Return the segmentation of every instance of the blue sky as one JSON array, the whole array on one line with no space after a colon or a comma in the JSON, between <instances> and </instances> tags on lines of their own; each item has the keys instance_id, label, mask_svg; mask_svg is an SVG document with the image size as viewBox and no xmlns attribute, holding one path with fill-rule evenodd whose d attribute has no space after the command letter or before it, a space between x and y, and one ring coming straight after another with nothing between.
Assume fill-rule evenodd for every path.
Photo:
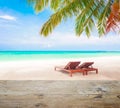
<instances>
[{"instance_id":1,"label":"blue sky","mask_svg":"<svg viewBox=\"0 0 120 108\"><path fill-rule=\"evenodd\" d=\"M101 38L98 37L96 32L94 29L93 32L90 38L88 39L84 33L79 37L75 35L74 28L74 20L73 18L69 19L65 22L64 21L54 30L52 34L51 34L46 38L42 36L39 35L40 28L41 28L44 23L50 16L52 12L47 8L45 10L38 14L36 14L31 6L27 4L26 0L0 0L0 49L1 51L6 50L116 50L120 50L120 41L119 43L120 38L119 34L114 33L112 32Z\"/></svg>"}]
</instances>

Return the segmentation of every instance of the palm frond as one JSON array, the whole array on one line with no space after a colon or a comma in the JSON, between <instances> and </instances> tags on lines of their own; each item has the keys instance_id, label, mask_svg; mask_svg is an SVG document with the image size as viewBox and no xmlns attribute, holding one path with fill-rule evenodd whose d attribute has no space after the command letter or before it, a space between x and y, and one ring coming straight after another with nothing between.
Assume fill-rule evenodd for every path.
<instances>
[{"instance_id":1,"label":"palm frond","mask_svg":"<svg viewBox=\"0 0 120 108\"><path fill-rule=\"evenodd\" d=\"M119 2L114 2L111 7L111 11L109 16L107 20L106 26L106 30L107 34L112 28L115 32L115 29L119 28L117 29L120 30L119 25L120 21L120 17L119 6Z\"/></svg>"},{"instance_id":2,"label":"palm frond","mask_svg":"<svg viewBox=\"0 0 120 108\"><path fill-rule=\"evenodd\" d=\"M34 9L37 13L42 11L44 8L48 6L49 2L49 0L28 0L28 3L33 4L34 4L33 7L34 5Z\"/></svg>"},{"instance_id":3,"label":"palm frond","mask_svg":"<svg viewBox=\"0 0 120 108\"><path fill-rule=\"evenodd\" d=\"M98 30L99 36L103 36L101 35L105 34L105 30L107 18L110 12L111 1L109 0L107 4L103 9L103 11L102 11L98 20Z\"/></svg>"},{"instance_id":4,"label":"palm frond","mask_svg":"<svg viewBox=\"0 0 120 108\"><path fill-rule=\"evenodd\" d=\"M50 5L51 9L56 10L58 9L62 1L63 0L51 0L50 3Z\"/></svg>"},{"instance_id":5,"label":"palm frond","mask_svg":"<svg viewBox=\"0 0 120 108\"><path fill-rule=\"evenodd\" d=\"M94 2L94 0L91 0L90 4L87 4L87 8L83 9L79 16L76 18L76 24L75 31L76 29L76 34L79 35L83 32L84 26L84 22L86 21L87 17L86 11L87 12L88 12L91 6Z\"/></svg>"},{"instance_id":6,"label":"palm frond","mask_svg":"<svg viewBox=\"0 0 120 108\"><path fill-rule=\"evenodd\" d=\"M81 34L82 33L85 31L87 36L89 37L90 35L90 33L95 25L94 21L96 16L96 13L98 13L98 9L102 6L101 5L100 3L95 4L94 0L93 1L91 0L92 1L88 4L89 5L85 7L87 8L83 9L83 10L77 18L76 21L76 29L75 27L76 33L79 37ZM94 4L94 8L93 6Z\"/></svg>"},{"instance_id":7,"label":"palm frond","mask_svg":"<svg viewBox=\"0 0 120 108\"><path fill-rule=\"evenodd\" d=\"M78 1L77 3L75 2L80 0L73 0L73 1L66 5L67 6L63 8L58 11L52 15L48 21L44 24L41 30L41 34L45 36L46 36L53 31L54 28L60 23L62 23L60 22L64 19L65 20L68 18L73 16L77 11Z\"/></svg>"},{"instance_id":8,"label":"palm frond","mask_svg":"<svg viewBox=\"0 0 120 108\"><path fill-rule=\"evenodd\" d=\"M94 26L95 27L97 24L97 28L99 36L101 36L106 33L105 32L106 22L108 17L110 13L110 6L111 6L113 2L110 0L28 0L29 3L32 3L36 12L40 12L48 6L49 7L53 10L54 10L54 12L48 20L42 27L40 34L47 36L52 32L54 28L64 20L65 20L73 16L76 17L76 21L75 28L76 34L80 36L82 32L83 33L85 30L86 35L89 37ZM118 2L120 0L114 0L114 2ZM109 24L108 26L110 26Z\"/></svg>"}]
</instances>

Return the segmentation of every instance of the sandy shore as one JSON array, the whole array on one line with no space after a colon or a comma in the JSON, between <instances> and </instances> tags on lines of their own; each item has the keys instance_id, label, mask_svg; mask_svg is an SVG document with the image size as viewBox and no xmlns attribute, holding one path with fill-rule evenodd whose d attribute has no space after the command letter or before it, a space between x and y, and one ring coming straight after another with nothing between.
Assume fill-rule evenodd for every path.
<instances>
[{"instance_id":1,"label":"sandy shore","mask_svg":"<svg viewBox=\"0 0 120 108\"><path fill-rule=\"evenodd\" d=\"M30 60L22 61L24 60L18 61L0 61L0 80L120 80L120 56L111 56L107 57L98 57L88 58L70 59L58 59L34 60ZM70 77L68 73L64 73L59 71L54 71L54 67L57 66L65 65L70 61L81 61L81 63L84 62L89 61L93 61L95 62L93 66L97 68L98 68L99 72L97 75L95 72L90 72L87 76L83 76L82 73L77 73L73 74L73 77Z\"/></svg>"}]
</instances>

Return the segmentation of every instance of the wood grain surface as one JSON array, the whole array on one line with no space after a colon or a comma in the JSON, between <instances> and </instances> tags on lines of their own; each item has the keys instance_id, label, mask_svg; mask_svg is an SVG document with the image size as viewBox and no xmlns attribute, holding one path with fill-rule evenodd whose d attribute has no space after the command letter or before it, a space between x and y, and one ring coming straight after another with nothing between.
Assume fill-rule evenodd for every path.
<instances>
[{"instance_id":1,"label":"wood grain surface","mask_svg":"<svg viewBox=\"0 0 120 108\"><path fill-rule=\"evenodd\" d=\"M24 81L17 81L13 80L15 81L0 81L0 108L120 108L120 81L86 81L82 80L72 81L51 81L53 80L45 81L30 81L32 80Z\"/></svg>"}]
</instances>

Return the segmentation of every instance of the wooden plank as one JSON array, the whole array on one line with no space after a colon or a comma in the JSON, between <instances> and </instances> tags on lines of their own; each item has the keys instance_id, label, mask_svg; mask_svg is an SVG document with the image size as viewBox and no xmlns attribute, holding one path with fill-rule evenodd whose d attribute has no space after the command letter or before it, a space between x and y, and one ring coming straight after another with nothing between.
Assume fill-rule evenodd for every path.
<instances>
[{"instance_id":1,"label":"wooden plank","mask_svg":"<svg viewBox=\"0 0 120 108\"><path fill-rule=\"evenodd\" d=\"M0 81L0 108L120 108L120 81L84 81L81 80L77 81Z\"/></svg>"}]
</instances>

